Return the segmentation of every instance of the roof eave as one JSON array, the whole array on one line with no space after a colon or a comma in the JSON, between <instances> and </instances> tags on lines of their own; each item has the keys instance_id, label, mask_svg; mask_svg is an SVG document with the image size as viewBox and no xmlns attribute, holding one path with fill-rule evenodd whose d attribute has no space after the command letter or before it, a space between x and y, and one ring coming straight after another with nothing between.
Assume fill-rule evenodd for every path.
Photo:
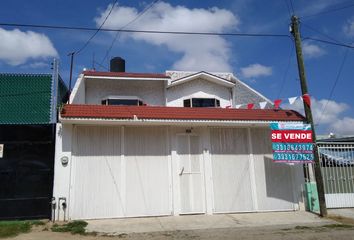
<instances>
[{"instance_id":1,"label":"roof eave","mask_svg":"<svg viewBox=\"0 0 354 240\"><path fill-rule=\"evenodd\" d=\"M302 121L288 121L280 120L282 121L274 120L199 120L161 119L119 119L107 118L69 117L60 117L59 119L61 123L66 124L96 125L131 125L158 126L175 126L212 126L227 127L225 126L234 127L264 127L268 126L272 122L283 122L302 123Z\"/></svg>"},{"instance_id":2,"label":"roof eave","mask_svg":"<svg viewBox=\"0 0 354 240\"><path fill-rule=\"evenodd\" d=\"M130 77L112 76L98 76L88 75L84 75L84 78L87 79L103 79L120 80L138 80L155 81L166 81L171 80L167 77L165 78L151 77Z\"/></svg>"}]
</instances>

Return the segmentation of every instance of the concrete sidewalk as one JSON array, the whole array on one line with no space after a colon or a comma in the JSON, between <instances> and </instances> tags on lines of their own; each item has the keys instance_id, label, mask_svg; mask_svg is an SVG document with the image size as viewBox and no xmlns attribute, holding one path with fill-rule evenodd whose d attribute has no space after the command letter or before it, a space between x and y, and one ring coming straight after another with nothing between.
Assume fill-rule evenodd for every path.
<instances>
[{"instance_id":1,"label":"concrete sidewalk","mask_svg":"<svg viewBox=\"0 0 354 240\"><path fill-rule=\"evenodd\" d=\"M265 227L276 226L316 226L337 223L334 221L326 219L322 219L316 215L311 213L300 211L295 212L280 212L258 213L221 214L213 215L197 215L175 216L157 217L135 218L96 220L89 220L86 228L88 232L96 232L104 234L113 235L136 233L142 233L166 231L176 231L208 229L229 228Z\"/></svg>"},{"instance_id":2,"label":"concrete sidewalk","mask_svg":"<svg viewBox=\"0 0 354 240\"><path fill-rule=\"evenodd\" d=\"M342 208L340 209L328 209L328 215L337 216L345 217L346 218L353 219L354 222L354 208Z\"/></svg>"}]
</instances>

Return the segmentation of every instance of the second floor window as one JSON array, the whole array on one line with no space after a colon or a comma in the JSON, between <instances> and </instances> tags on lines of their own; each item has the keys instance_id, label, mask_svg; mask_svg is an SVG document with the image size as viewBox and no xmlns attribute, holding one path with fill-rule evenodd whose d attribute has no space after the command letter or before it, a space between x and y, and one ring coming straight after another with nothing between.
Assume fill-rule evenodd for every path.
<instances>
[{"instance_id":1,"label":"second floor window","mask_svg":"<svg viewBox=\"0 0 354 240\"><path fill-rule=\"evenodd\" d=\"M185 99L184 102L184 107L220 107L220 100L213 98L192 98L190 99Z\"/></svg>"},{"instance_id":2,"label":"second floor window","mask_svg":"<svg viewBox=\"0 0 354 240\"><path fill-rule=\"evenodd\" d=\"M111 98L103 99L101 102L102 105L120 105L140 106L144 105L142 101L143 100L130 98L126 98L122 97L124 98Z\"/></svg>"}]
</instances>

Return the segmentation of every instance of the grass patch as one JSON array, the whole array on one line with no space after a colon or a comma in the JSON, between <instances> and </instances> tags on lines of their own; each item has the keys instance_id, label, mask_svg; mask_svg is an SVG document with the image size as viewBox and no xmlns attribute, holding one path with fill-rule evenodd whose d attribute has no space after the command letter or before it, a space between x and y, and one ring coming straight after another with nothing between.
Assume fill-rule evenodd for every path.
<instances>
[{"instance_id":1,"label":"grass patch","mask_svg":"<svg viewBox=\"0 0 354 240\"><path fill-rule=\"evenodd\" d=\"M329 225L325 225L321 227L328 228L354 228L354 227L353 225L343 224L327 224Z\"/></svg>"},{"instance_id":2,"label":"grass patch","mask_svg":"<svg viewBox=\"0 0 354 240\"><path fill-rule=\"evenodd\" d=\"M39 220L31 220L33 221L29 221L30 225L35 226L43 226L47 224L43 221Z\"/></svg>"},{"instance_id":3,"label":"grass patch","mask_svg":"<svg viewBox=\"0 0 354 240\"><path fill-rule=\"evenodd\" d=\"M291 231L293 229L291 228L283 228L285 229L281 229L281 231Z\"/></svg>"},{"instance_id":4,"label":"grass patch","mask_svg":"<svg viewBox=\"0 0 354 240\"><path fill-rule=\"evenodd\" d=\"M0 221L0 238L13 237L14 237L20 234L21 233L26 233L30 231L32 226L30 222L28 221Z\"/></svg>"},{"instance_id":5,"label":"grass patch","mask_svg":"<svg viewBox=\"0 0 354 240\"><path fill-rule=\"evenodd\" d=\"M51 229L54 232L69 232L73 234L79 234L84 235L85 233L85 228L88 224L87 222L83 221L73 221L63 225L54 224Z\"/></svg>"},{"instance_id":6,"label":"grass patch","mask_svg":"<svg viewBox=\"0 0 354 240\"><path fill-rule=\"evenodd\" d=\"M297 230L310 229L310 227L304 226L296 226L295 229Z\"/></svg>"}]
</instances>

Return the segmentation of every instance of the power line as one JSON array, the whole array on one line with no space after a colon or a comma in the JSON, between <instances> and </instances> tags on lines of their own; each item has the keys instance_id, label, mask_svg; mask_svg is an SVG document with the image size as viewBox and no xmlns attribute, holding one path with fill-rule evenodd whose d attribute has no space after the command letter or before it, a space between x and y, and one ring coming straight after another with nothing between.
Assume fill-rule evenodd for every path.
<instances>
[{"instance_id":1,"label":"power line","mask_svg":"<svg viewBox=\"0 0 354 240\"><path fill-rule=\"evenodd\" d=\"M291 44L288 60L288 61L285 72L284 73L283 79L281 84L280 91L279 91L277 99L281 96L283 89L284 88L288 73L290 66L291 60L294 53L294 46L295 45Z\"/></svg>"},{"instance_id":2,"label":"power line","mask_svg":"<svg viewBox=\"0 0 354 240\"><path fill-rule=\"evenodd\" d=\"M127 24L120 28L120 30L122 30L128 26L133 23L143 15L150 9L158 2L161 0L155 0L151 3L142 11L131 21L127 23ZM111 44L107 50L104 57L101 62L102 65L107 57L108 57L109 53L113 47L117 39L121 32L117 32Z\"/></svg>"},{"instance_id":3,"label":"power line","mask_svg":"<svg viewBox=\"0 0 354 240\"><path fill-rule=\"evenodd\" d=\"M334 8L327 10L314 14L301 17L302 19L307 18L309 18L321 15L326 14L333 12L338 11L349 8L354 7L354 3L344 6L336 8Z\"/></svg>"},{"instance_id":4,"label":"power line","mask_svg":"<svg viewBox=\"0 0 354 240\"><path fill-rule=\"evenodd\" d=\"M76 54L78 54L86 48L86 47L90 42L98 33L100 31L107 20L108 18L111 14L118 0L115 0L108 14L107 15L104 20L96 31L86 42L77 52L76 50Z\"/></svg>"},{"instance_id":5,"label":"power line","mask_svg":"<svg viewBox=\"0 0 354 240\"><path fill-rule=\"evenodd\" d=\"M354 46L346 44L339 43L325 40L316 38L308 37L304 37L303 40L309 40L316 41L324 43L331 45L334 45L348 48L349 49L354 49Z\"/></svg>"},{"instance_id":6,"label":"power line","mask_svg":"<svg viewBox=\"0 0 354 240\"><path fill-rule=\"evenodd\" d=\"M290 19L292 14L291 12L290 9L288 2L288 0L284 0L285 3L288 11L289 17Z\"/></svg>"},{"instance_id":7,"label":"power line","mask_svg":"<svg viewBox=\"0 0 354 240\"><path fill-rule=\"evenodd\" d=\"M123 29L117 29L105 28L101 28L100 31L113 32L120 32L135 33L158 34L163 34L186 35L194 35L217 36L228 36L251 37L283 37L290 38L290 35L284 34L259 33L228 33L206 32L195 32L173 31L169 31L149 30L145 30ZM79 27L66 26L52 25L48 25L28 24L6 23L0 23L0 26L22 27L37 28L51 29L72 30L93 31L97 31L99 28Z\"/></svg>"},{"instance_id":8,"label":"power line","mask_svg":"<svg viewBox=\"0 0 354 240\"><path fill-rule=\"evenodd\" d=\"M334 83L332 87L328 98L323 108L322 109L320 117L318 122L317 125L320 125L320 123L325 112L327 106L329 102L332 98L335 88L339 80L345 63L349 50L348 48L345 53L339 69Z\"/></svg>"},{"instance_id":9,"label":"power line","mask_svg":"<svg viewBox=\"0 0 354 240\"><path fill-rule=\"evenodd\" d=\"M98 62L96 61L93 62L96 64L102 69L109 71L109 69Z\"/></svg>"},{"instance_id":10,"label":"power line","mask_svg":"<svg viewBox=\"0 0 354 240\"><path fill-rule=\"evenodd\" d=\"M293 3L293 2L294 1L290 0L290 5L292 10L293 16L295 13Z\"/></svg>"},{"instance_id":11,"label":"power line","mask_svg":"<svg viewBox=\"0 0 354 240\"><path fill-rule=\"evenodd\" d=\"M331 40L337 42L335 43L340 43L339 41L328 35L308 25L302 22L301 21L301 25L304 26L309 29L312 30L312 31L317 33Z\"/></svg>"}]
</instances>

